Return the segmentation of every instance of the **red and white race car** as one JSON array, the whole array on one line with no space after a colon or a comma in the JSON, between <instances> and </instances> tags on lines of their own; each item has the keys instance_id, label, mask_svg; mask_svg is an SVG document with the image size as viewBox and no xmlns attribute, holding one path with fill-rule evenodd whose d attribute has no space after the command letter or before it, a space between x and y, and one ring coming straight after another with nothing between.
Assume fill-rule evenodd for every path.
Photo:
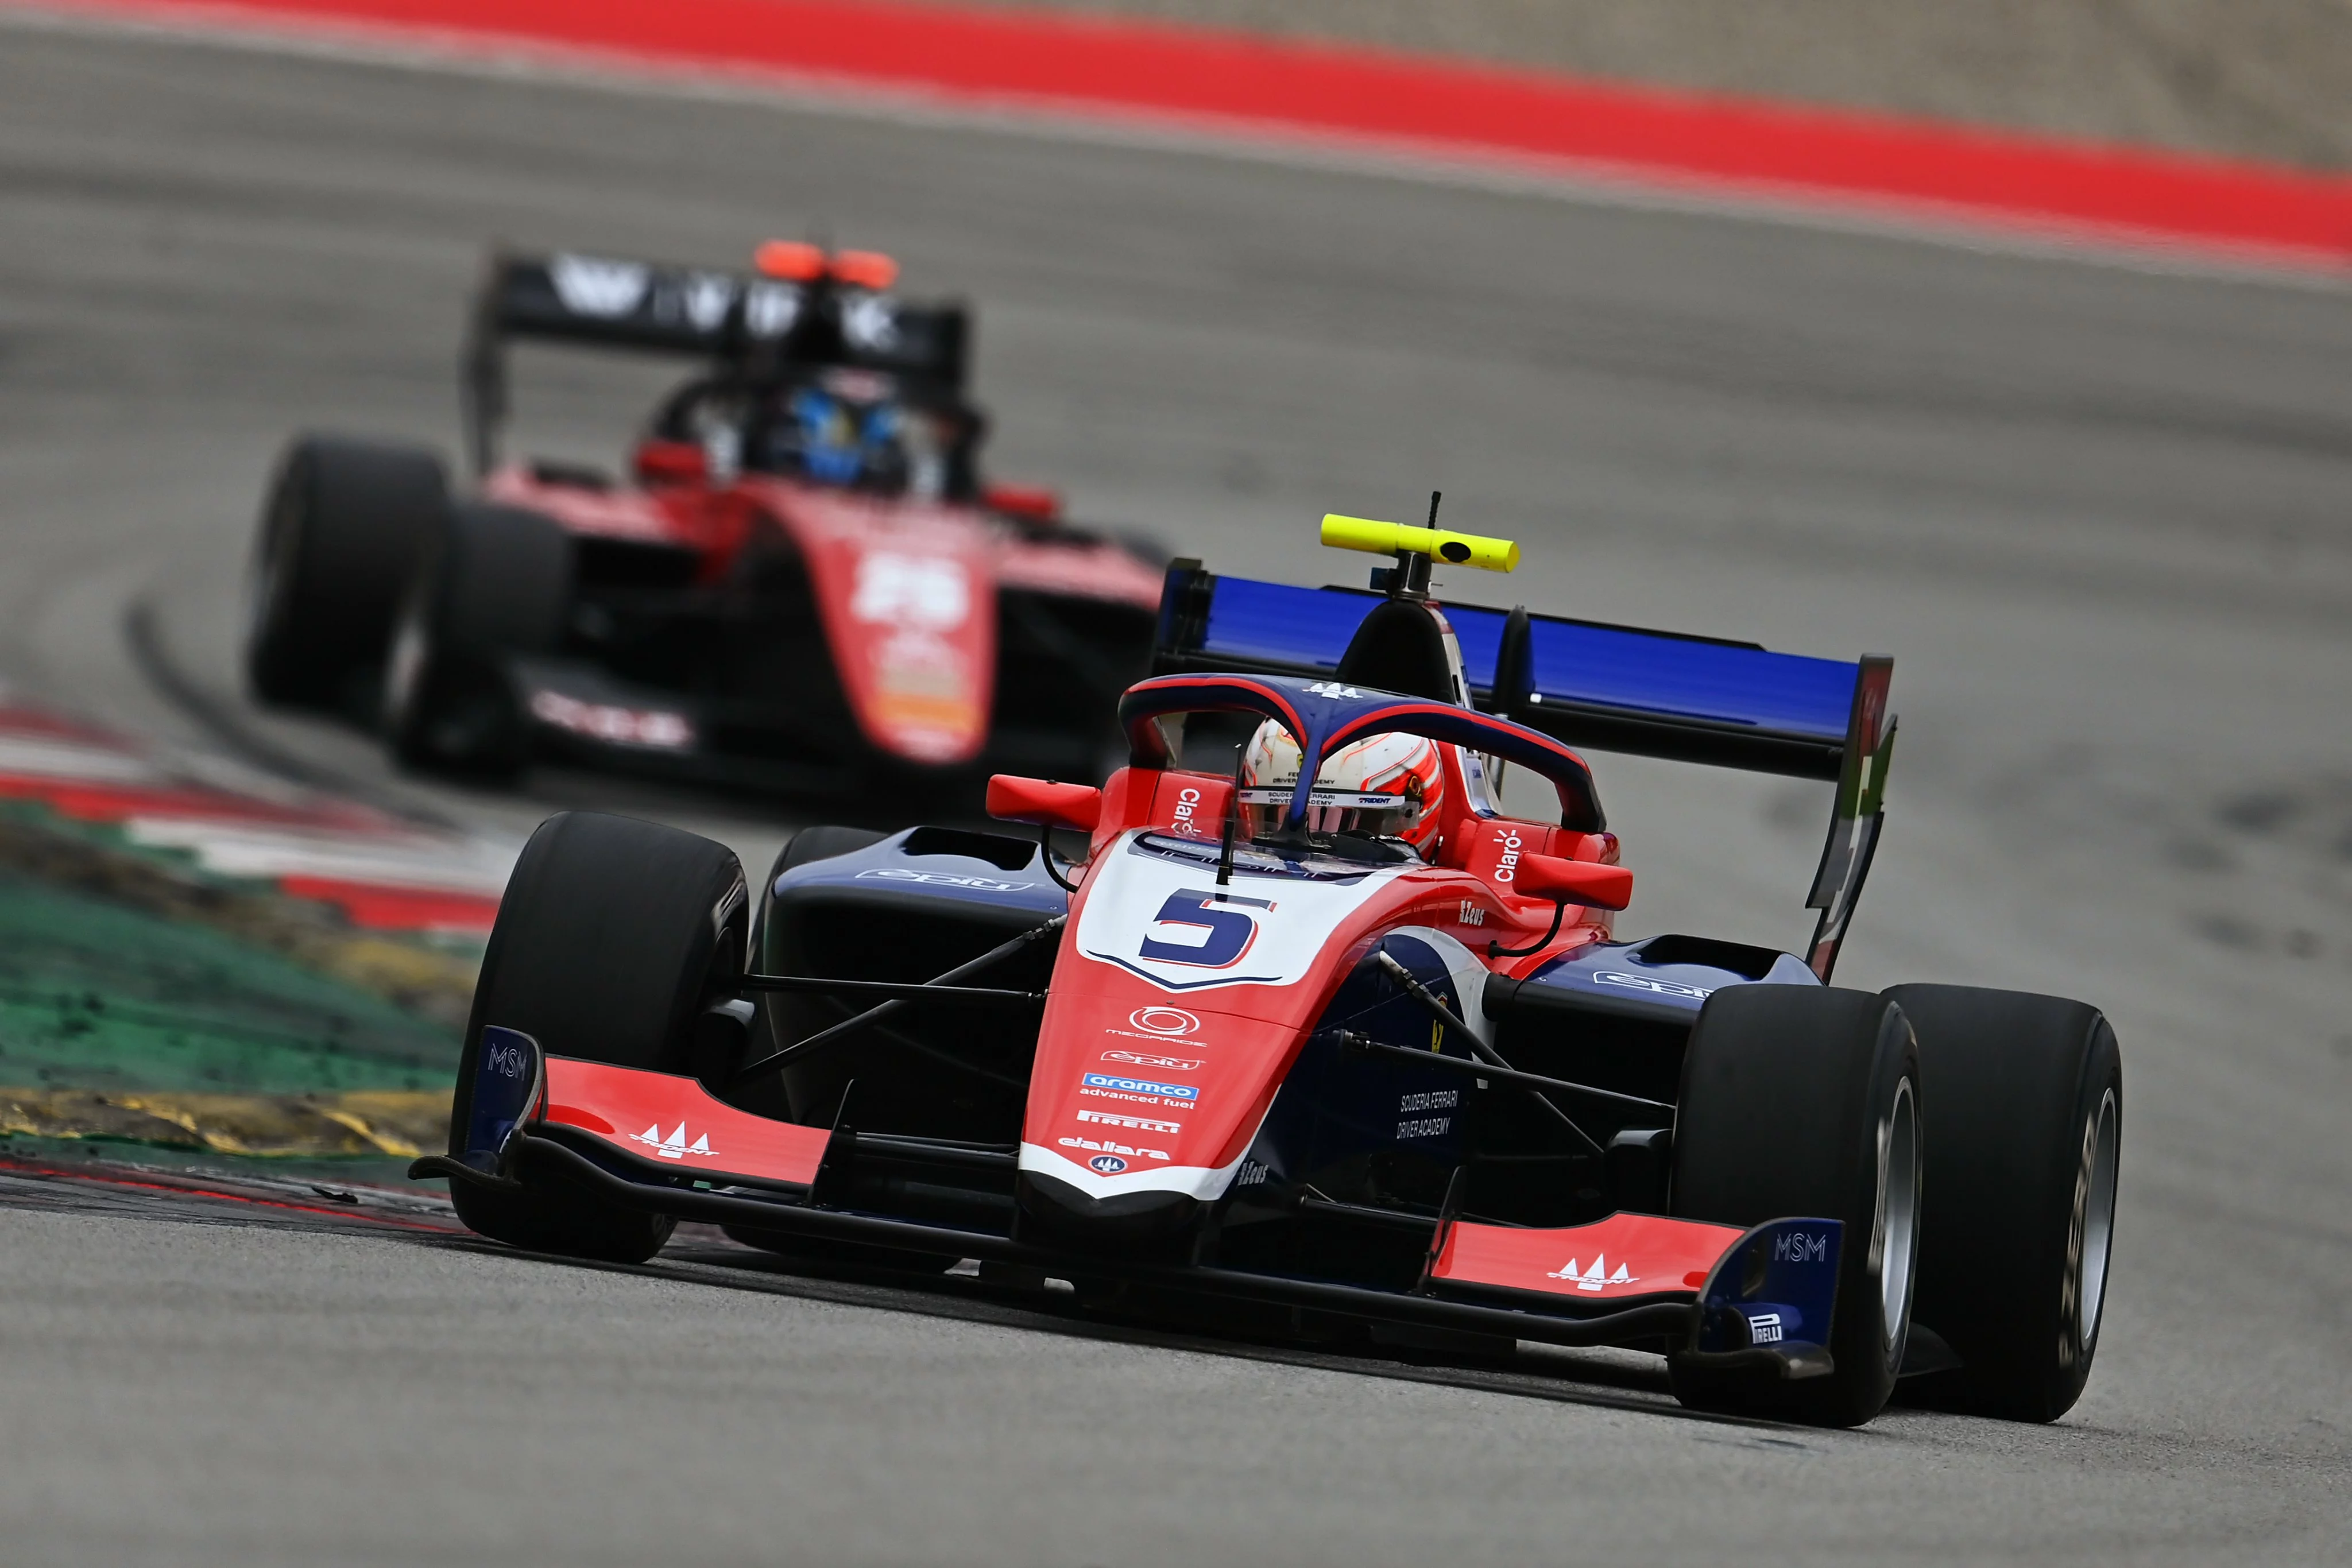
<instances>
[{"instance_id":1,"label":"red and white race car","mask_svg":"<svg viewBox=\"0 0 2352 1568\"><path fill-rule=\"evenodd\" d=\"M1872 994L1828 984L1877 835L1893 733L1885 659L1846 663L1429 599L1430 559L1508 567L1516 548L1458 534L1327 518L1326 540L1397 551L1373 592L1301 589L1171 569L1156 674L1118 704L1129 759L1099 788L1004 776L990 783L992 813L1035 831L806 830L754 891L730 851L686 833L614 817L570 813L543 824L517 865L481 979L458 1083L450 1153L415 1168L450 1178L459 1215L482 1234L541 1250L642 1260L685 1218L784 1255L939 1271L976 1258L985 1281L1071 1283L1080 1310L1150 1315L1227 1330L1503 1352L1517 1340L1658 1350L1685 1403L1843 1425L1870 1419L1906 1375L1925 1396L2027 1419L2053 1419L2080 1394L2098 1340L2119 1153L2120 1067L2114 1034L2095 1009L2060 998L1927 984ZM1585 762L1562 738L1836 780L1833 822L1811 902L1822 916L1805 956L1694 935L1618 936L1633 889ZM1507 815L1497 786L1507 769L1541 780L1552 804Z\"/></svg>"},{"instance_id":2,"label":"red and white race car","mask_svg":"<svg viewBox=\"0 0 2352 1568\"><path fill-rule=\"evenodd\" d=\"M249 685L264 701L333 708L383 727L397 755L414 765L502 774L549 750L751 786L832 791L888 779L971 789L991 767L1093 778L1114 746L1111 706L1148 661L1160 581L1158 567L1118 541L1062 523L1052 492L982 483L976 462L984 419L964 398L970 321L965 307L899 299L888 257L774 242L753 277L575 255L495 257L477 309L466 384L478 489L454 500L430 451L314 434L291 444L259 525L247 652ZM707 365L657 408L623 480L572 464L498 460L509 341L519 337L695 356Z\"/></svg>"}]
</instances>

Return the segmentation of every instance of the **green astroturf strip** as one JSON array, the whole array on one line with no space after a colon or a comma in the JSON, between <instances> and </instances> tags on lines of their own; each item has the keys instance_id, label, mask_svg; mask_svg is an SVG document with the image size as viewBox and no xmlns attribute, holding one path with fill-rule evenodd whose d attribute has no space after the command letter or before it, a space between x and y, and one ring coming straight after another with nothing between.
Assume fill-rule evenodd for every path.
<instances>
[{"instance_id":1,"label":"green astroturf strip","mask_svg":"<svg viewBox=\"0 0 2352 1568\"><path fill-rule=\"evenodd\" d=\"M459 1043L456 1034L373 995L202 926L181 924L18 877L0 874L0 1085L273 1093L445 1087L453 1074Z\"/></svg>"}]
</instances>

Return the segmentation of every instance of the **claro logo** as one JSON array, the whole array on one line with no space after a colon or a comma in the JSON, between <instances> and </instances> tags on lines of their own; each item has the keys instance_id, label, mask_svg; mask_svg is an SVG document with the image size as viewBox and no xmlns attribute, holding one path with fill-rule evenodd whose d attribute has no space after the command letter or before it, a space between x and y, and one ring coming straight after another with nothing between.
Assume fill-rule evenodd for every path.
<instances>
[{"instance_id":1,"label":"claro logo","mask_svg":"<svg viewBox=\"0 0 2352 1568\"><path fill-rule=\"evenodd\" d=\"M1155 1035L1176 1037L1192 1034L1201 1027L1201 1020L1190 1012L1169 1007L1152 1006L1137 1009L1129 1015L1129 1023L1134 1028Z\"/></svg>"},{"instance_id":2,"label":"claro logo","mask_svg":"<svg viewBox=\"0 0 2352 1568\"><path fill-rule=\"evenodd\" d=\"M1172 830L1182 835L1199 837L1203 836L1197 819L1202 798L1202 791L1195 788L1186 787L1180 791L1172 815Z\"/></svg>"},{"instance_id":3,"label":"claro logo","mask_svg":"<svg viewBox=\"0 0 2352 1568\"><path fill-rule=\"evenodd\" d=\"M1502 849L1493 874L1496 882L1508 883L1515 880L1516 867L1523 852L1523 841L1515 829L1500 828L1497 841Z\"/></svg>"}]
</instances>

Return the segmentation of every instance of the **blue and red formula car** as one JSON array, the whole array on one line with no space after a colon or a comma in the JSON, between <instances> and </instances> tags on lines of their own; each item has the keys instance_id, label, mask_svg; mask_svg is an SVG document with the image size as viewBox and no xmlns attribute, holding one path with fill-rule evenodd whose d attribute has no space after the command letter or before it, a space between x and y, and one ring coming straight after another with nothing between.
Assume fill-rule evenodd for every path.
<instances>
[{"instance_id":1,"label":"blue and red formula car","mask_svg":"<svg viewBox=\"0 0 2352 1568\"><path fill-rule=\"evenodd\" d=\"M1429 1345L1609 1344L1660 1352L1685 1404L1841 1425L1871 1419L1905 1377L1921 1399L2045 1421L2075 1402L2097 1345L2119 1153L2120 1058L2099 1012L2063 998L1930 985L1865 993L1828 983L1877 837L1892 737L1886 659L1845 663L1430 599L1432 560L1508 569L1517 547L1454 533L1330 517L1326 540L1395 554L1369 593L1218 578L1183 561L1169 572L1153 674L1118 705L1129 758L1100 788L998 776L990 810L1032 831L806 830L755 890L725 848L672 829L576 812L546 822L516 869L484 967L459 1082L451 1151L417 1167L450 1178L460 1216L486 1236L555 1253L641 1260L688 1218L786 1256L1072 1284L1084 1311L1161 1317L1236 1333ZM1618 935L1633 886L1574 741L1836 780L1834 818L1812 899L1821 925L1803 956L1690 934ZM1511 769L1547 785L1548 810L1506 815L1496 784Z\"/></svg>"}]
</instances>

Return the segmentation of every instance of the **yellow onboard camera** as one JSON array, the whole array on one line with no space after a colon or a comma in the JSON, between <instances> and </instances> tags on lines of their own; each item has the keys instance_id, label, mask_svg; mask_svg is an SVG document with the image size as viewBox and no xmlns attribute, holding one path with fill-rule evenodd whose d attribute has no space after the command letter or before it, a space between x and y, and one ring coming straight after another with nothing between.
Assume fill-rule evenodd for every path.
<instances>
[{"instance_id":1,"label":"yellow onboard camera","mask_svg":"<svg viewBox=\"0 0 2352 1568\"><path fill-rule=\"evenodd\" d=\"M1454 565L1501 572L1514 571L1519 560L1519 549L1515 541L1328 513L1322 519L1320 541L1327 546L1387 555L1416 554Z\"/></svg>"},{"instance_id":2,"label":"yellow onboard camera","mask_svg":"<svg viewBox=\"0 0 2352 1568\"><path fill-rule=\"evenodd\" d=\"M1373 588L1394 596L1426 598L1431 567L1437 561L1500 572L1515 570L1520 552L1515 541L1444 530L1434 526L1442 494L1432 492L1428 526L1419 527L1328 513L1322 519L1320 539L1325 546L1393 556L1398 565L1373 572Z\"/></svg>"}]
</instances>

